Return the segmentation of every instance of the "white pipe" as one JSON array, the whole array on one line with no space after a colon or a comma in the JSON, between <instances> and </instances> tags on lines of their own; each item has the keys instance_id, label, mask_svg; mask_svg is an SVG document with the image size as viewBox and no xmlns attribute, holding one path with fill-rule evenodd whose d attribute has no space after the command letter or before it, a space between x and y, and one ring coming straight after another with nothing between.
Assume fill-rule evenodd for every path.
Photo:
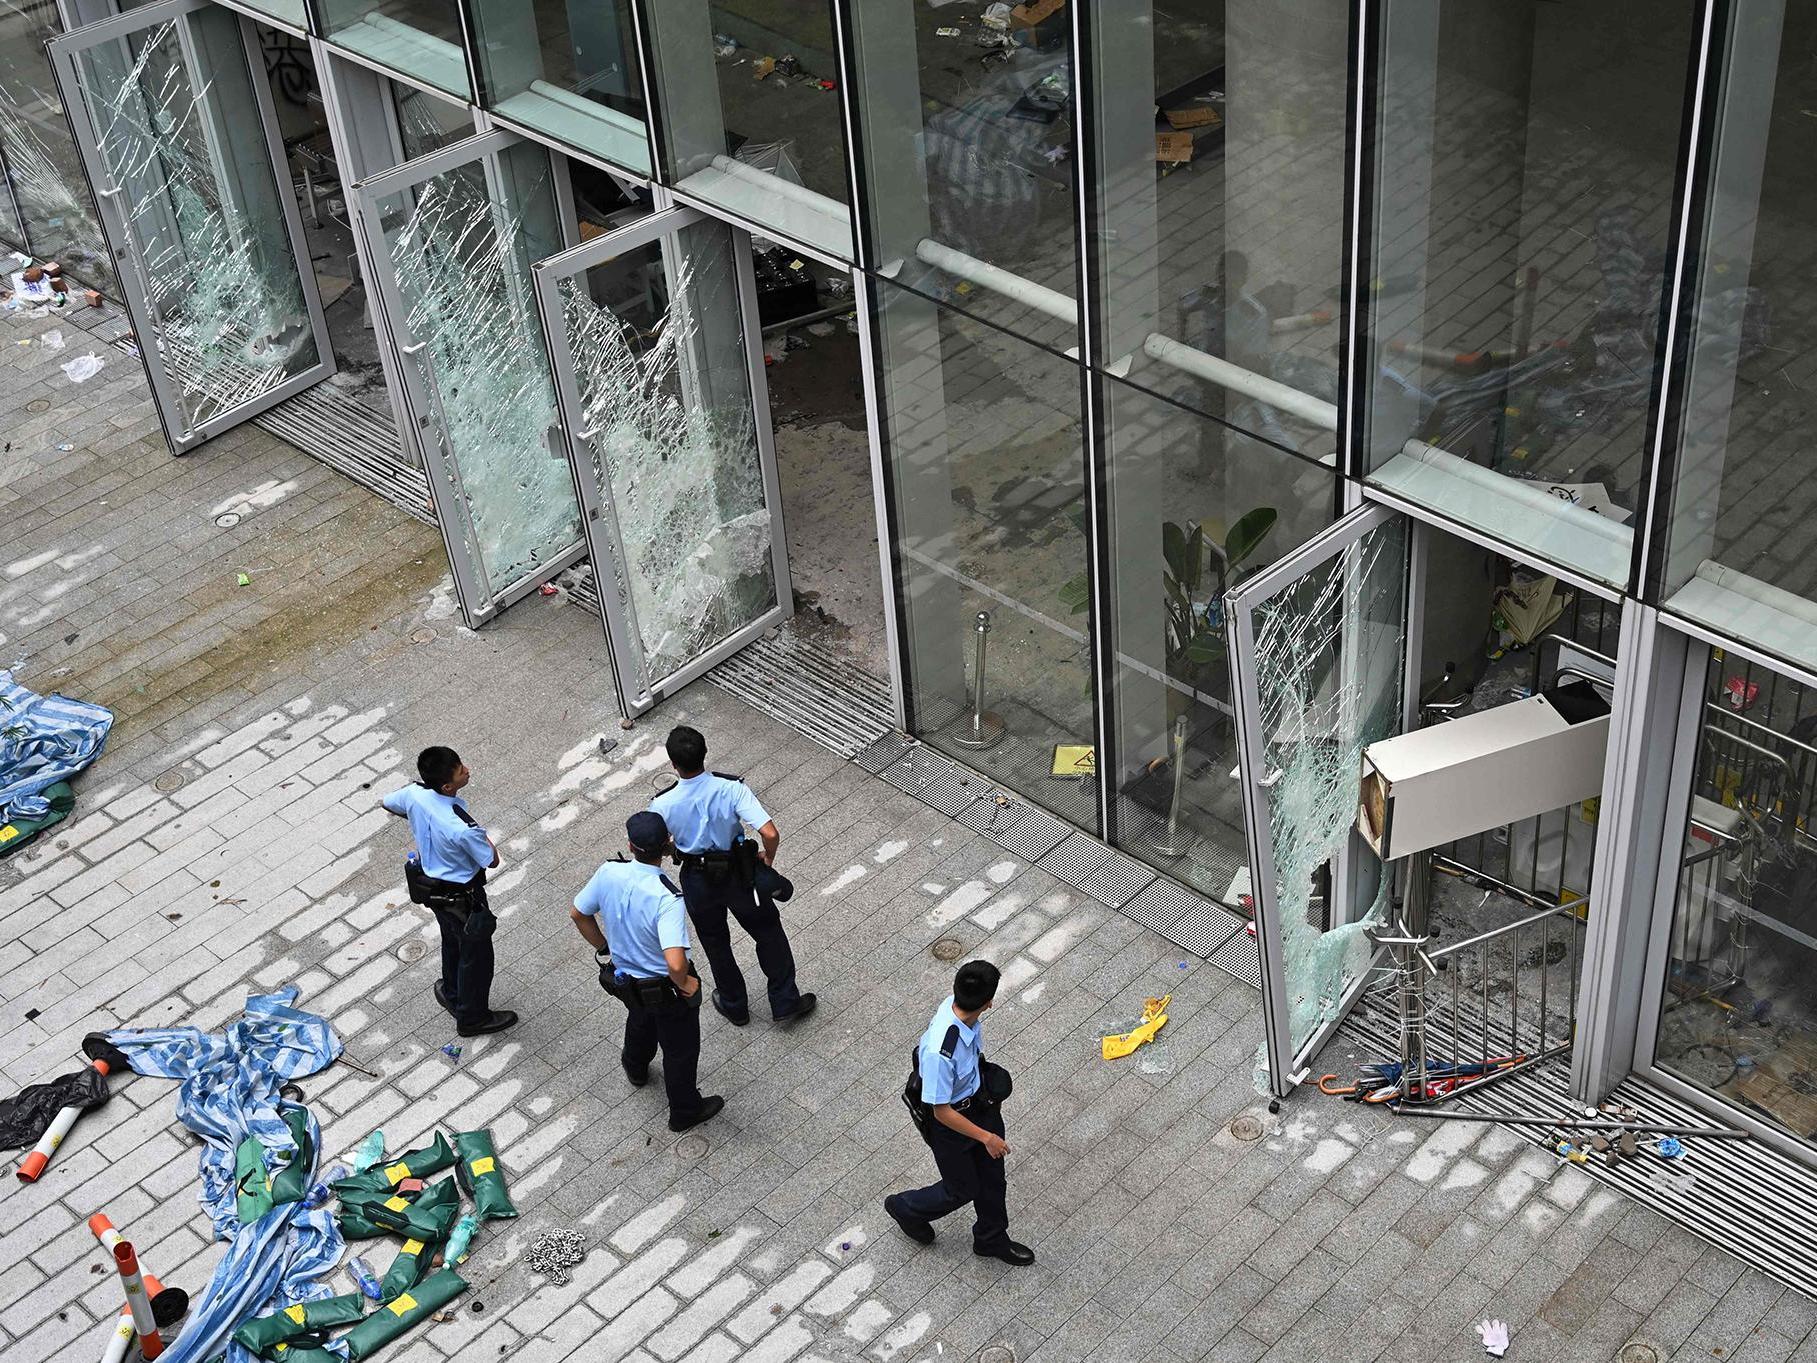
<instances>
[{"instance_id":1,"label":"white pipe","mask_svg":"<svg viewBox=\"0 0 1817 1363\"><path fill-rule=\"evenodd\" d=\"M417 44L432 52L441 59L464 64L464 57L460 45L378 12L373 12L362 16L358 23L363 23L403 42Z\"/></svg>"},{"instance_id":2,"label":"white pipe","mask_svg":"<svg viewBox=\"0 0 1817 1363\"><path fill-rule=\"evenodd\" d=\"M728 176L759 187L768 192L789 200L819 215L850 226L850 212L846 205L781 176L720 153L712 158L711 167Z\"/></svg>"},{"instance_id":3,"label":"white pipe","mask_svg":"<svg viewBox=\"0 0 1817 1363\"><path fill-rule=\"evenodd\" d=\"M1817 604L1736 569L1705 559L1699 563L1694 575L1716 587L1747 599L1774 612L1788 616L1804 624L1817 628Z\"/></svg>"},{"instance_id":4,"label":"white pipe","mask_svg":"<svg viewBox=\"0 0 1817 1363\"><path fill-rule=\"evenodd\" d=\"M1578 505L1546 493L1540 484L1498 473L1423 441L1411 438L1402 447L1402 455L1453 475L1461 481L1472 483L1498 496L1504 496L1595 535L1624 550L1632 547L1632 532L1629 528Z\"/></svg>"},{"instance_id":5,"label":"white pipe","mask_svg":"<svg viewBox=\"0 0 1817 1363\"><path fill-rule=\"evenodd\" d=\"M1322 429L1335 432L1338 424L1338 409L1334 404L1315 398L1287 385L1248 370L1186 344L1151 332L1144 340L1143 349L1146 355L1172 367L1274 407Z\"/></svg>"},{"instance_id":6,"label":"white pipe","mask_svg":"<svg viewBox=\"0 0 1817 1363\"><path fill-rule=\"evenodd\" d=\"M993 291L1075 327L1079 324L1078 305L1072 297L1029 280L928 238L924 238L917 244L916 255L923 262Z\"/></svg>"},{"instance_id":7,"label":"white pipe","mask_svg":"<svg viewBox=\"0 0 1817 1363\"><path fill-rule=\"evenodd\" d=\"M604 103L595 101L538 78L530 82L528 90L581 116L610 124L617 130L642 139L646 134L644 124Z\"/></svg>"}]
</instances>

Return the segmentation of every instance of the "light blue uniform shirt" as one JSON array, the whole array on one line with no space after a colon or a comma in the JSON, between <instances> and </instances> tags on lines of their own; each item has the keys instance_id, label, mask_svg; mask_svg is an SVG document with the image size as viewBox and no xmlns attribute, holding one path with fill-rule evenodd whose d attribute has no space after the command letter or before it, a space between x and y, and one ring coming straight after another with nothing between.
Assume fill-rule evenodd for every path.
<instances>
[{"instance_id":1,"label":"light blue uniform shirt","mask_svg":"<svg viewBox=\"0 0 1817 1363\"><path fill-rule=\"evenodd\" d=\"M455 812L456 807L465 810L465 803L459 796L449 796L415 783L382 798L383 808L408 819L423 869L431 877L465 884L491 865L496 854L483 828L467 824Z\"/></svg>"},{"instance_id":2,"label":"light blue uniform shirt","mask_svg":"<svg viewBox=\"0 0 1817 1363\"><path fill-rule=\"evenodd\" d=\"M668 882L659 866L614 861L603 864L575 899L576 908L596 918L606 938L618 973L641 978L666 978L669 973L663 950L670 947L689 948L684 902L675 888Z\"/></svg>"},{"instance_id":3,"label":"light blue uniform shirt","mask_svg":"<svg viewBox=\"0 0 1817 1363\"><path fill-rule=\"evenodd\" d=\"M976 1093L980 1085L981 1021L968 1026L955 1015L953 999L950 995L935 1013L920 1042L918 1063L923 1101L930 1105L958 1103ZM941 1054L948 1031L955 1026L959 1029L958 1041L950 1060Z\"/></svg>"},{"instance_id":4,"label":"light blue uniform shirt","mask_svg":"<svg viewBox=\"0 0 1817 1363\"><path fill-rule=\"evenodd\" d=\"M649 808L663 817L678 850L690 854L728 850L747 824L753 831L770 822L770 817L746 783L707 772L683 780L653 800Z\"/></svg>"}]
</instances>

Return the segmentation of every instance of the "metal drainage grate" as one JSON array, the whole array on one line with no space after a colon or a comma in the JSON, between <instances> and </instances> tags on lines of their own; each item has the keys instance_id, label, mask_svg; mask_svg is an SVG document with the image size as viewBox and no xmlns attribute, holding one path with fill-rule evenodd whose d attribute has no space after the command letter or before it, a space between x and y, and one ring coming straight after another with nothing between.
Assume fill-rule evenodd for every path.
<instances>
[{"instance_id":1,"label":"metal drainage grate","mask_svg":"<svg viewBox=\"0 0 1817 1363\"><path fill-rule=\"evenodd\" d=\"M1254 988L1261 988L1261 972L1257 941L1245 931L1240 931L1211 953L1209 960L1211 964Z\"/></svg>"},{"instance_id":2,"label":"metal drainage grate","mask_svg":"<svg viewBox=\"0 0 1817 1363\"><path fill-rule=\"evenodd\" d=\"M1110 849L1080 832L1075 832L1039 861L1041 868L1076 888L1084 890L1091 875L1102 867L1111 855Z\"/></svg>"},{"instance_id":3,"label":"metal drainage grate","mask_svg":"<svg viewBox=\"0 0 1817 1363\"><path fill-rule=\"evenodd\" d=\"M915 741L900 733L890 732L881 736L856 754L852 760L863 770L874 775L878 774L902 757L916 745Z\"/></svg>"},{"instance_id":4,"label":"metal drainage grate","mask_svg":"<svg viewBox=\"0 0 1817 1363\"><path fill-rule=\"evenodd\" d=\"M786 625L752 642L705 675L707 681L843 757L854 758L892 730L896 719L888 684L854 666L848 659L798 635Z\"/></svg>"},{"instance_id":5,"label":"metal drainage grate","mask_svg":"<svg viewBox=\"0 0 1817 1363\"><path fill-rule=\"evenodd\" d=\"M994 792L961 812L958 822L988 838L1014 855L1028 862L1037 862L1072 835L1073 831L1065 822L1035 807L1019 804Z\"/></svg>"},{"instance_id":6,"label":"metal drainage grate","mask_svg":"<svg viewBox=\"0 0 1817 1363\"><path fill-rule=\"evenodd\" d=\"M1131 918L1202 958L1208 957L1242 928L1242 921L1222 908L1185 887L1157 877L1125 904L1122 911Z\"/></svg>"}]
</instances>

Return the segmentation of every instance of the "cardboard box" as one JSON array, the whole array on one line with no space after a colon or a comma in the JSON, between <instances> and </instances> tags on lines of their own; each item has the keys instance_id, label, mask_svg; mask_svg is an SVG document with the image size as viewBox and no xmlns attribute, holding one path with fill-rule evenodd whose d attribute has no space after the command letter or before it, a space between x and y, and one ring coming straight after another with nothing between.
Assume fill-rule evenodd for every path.
<instances>
[{"instance_id":1,"label":"cardboard box","mask_svg":"<svg viewBox=\"0 0 1817 1363\"><path fill-rule=\"evenodd\" d=\"M1192 160L1194 151L1192 133L1183 131L1169 131L1156 133L1156 161L1164 163L1186 163Z\"/></svg>"},{"instance_id":2,"label":"cardboard box","mask_svg":"<svg viewBox=\"0 0 1817 1363\"><path fill-rule=\"evenodd\" d=\"M1035 30L1045 21L1063 9L1066 0L1028 0L1013 7L1011 13L1012 28Z\"/></svg>"},{"instance_id":3,"label":"cardboard box","mask_svg":"<svg viewBox=\"0 0 1817 1363\"><path fill-rule=\"evenodd\" d=\"M1191 105L1183 108L1165 111L1164 117L1173 130L1185 130L1202 127L1215 127L1221 123L1221 117L1217 110L1209 105Z\"/></svg>"}]
</instances>

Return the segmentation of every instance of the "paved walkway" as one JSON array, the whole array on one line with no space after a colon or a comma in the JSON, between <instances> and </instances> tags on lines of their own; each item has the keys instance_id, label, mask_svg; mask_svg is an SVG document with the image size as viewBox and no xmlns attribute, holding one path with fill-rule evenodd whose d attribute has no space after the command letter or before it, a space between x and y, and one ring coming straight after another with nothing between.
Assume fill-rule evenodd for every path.
<instances>
[{"instance_id":1,"label":"paved walkway","mask_svg":"<svg viewBox=\"0 0 1817 1363\"><path fill-rule=\"evenodd\" d=\"M598 623L559 599L530 598L477 635L460 628L430 533L251 429L176 461L164 455L136 370L115 353L101 377L75 388L32 337L56 321L0 321L0 414L13 431L0 477L0 659L22 657L21 679L104 701L123 716L102 762L81 781L81 814L39 850L0 867L0 1071L8 1088L67 1069L88 1029L187 1022L217 1029L251 992L295 982L378 1080L341 1065L303 1084L337 1156L377 1124L403 1150L436 1126L493 1126L523 1218L484 1229L458 1309L387 1354L398 1363L468 1360L973 1360L1142 1360L1461 1360L1482 1356L1469 1325L1489 1313L1514 1326L1513 1360L1611 1359L1632 1339L1673 1358L1817 1359L1817 1306L1500 1131L1461 1124L1420 1131L1315 1095L1270 1118L1250 1085L1259 1022L1254 992L706 685L627 732L613 710ZM603 996L565 907L662 771L661 732L683 718L710 734L713 766L749 775L784 828L784 865L801 888L787 919L819 1015L794 1032L706 1020L702 1082L729 1099L725 1115L684 1139L667 1133L659 1085L632 1091L616 1067L617 1006ZM198 1290L218 1256L197 1203L196 1144L175 1122L172 1085L131 1077L82 1125L39 1186L0 1182L0 1356L25 1361L96 1358L119 1299L82 1219L105 1208L164 1279ZM1007 984L986 1028L989 1053L1018 1077L1009 1117L1011 1217L1041 1262L1020 1272L974 1258L958 1223L925 1250L900 1237L878 1207L884 1192L932 1177L897 1097L910 1046L951 976L930 949L943 936L1004 966ZM433 1001L434 929L400 891L404 830L375 807L425 742L453 742L474 765L473 808L501 837L497 1001L523 1010L521 1027L444 1056L452 1027ZM571 1226L593 1246L570 1286L533 1278L520 1255L539 1230ZM1172 1021L1158 1043L1116 1064L1098 1058L1097 1037L1133 1026L1146 995L1172 991ZM1259 1140L1231 1134L1239 1114L1261 1119Z\"/></svg>"}]
</instances>

